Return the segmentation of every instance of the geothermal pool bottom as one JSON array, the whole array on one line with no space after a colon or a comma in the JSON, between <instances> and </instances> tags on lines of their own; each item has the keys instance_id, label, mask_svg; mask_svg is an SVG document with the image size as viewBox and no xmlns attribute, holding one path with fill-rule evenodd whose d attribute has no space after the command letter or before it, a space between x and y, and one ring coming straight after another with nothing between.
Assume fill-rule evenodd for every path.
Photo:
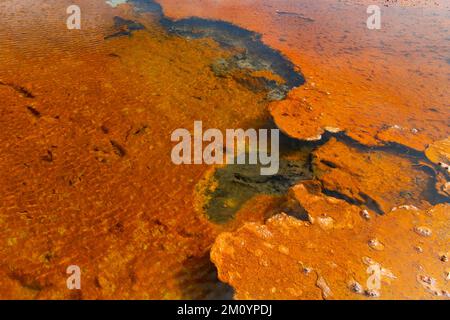
<instances>
[{"instance_id":1,"label":"geothermal pool bottom","mask_svg":"<svg viewBox=\"0 0 450 320\"><path fill-rule=\"evenodd\" d=\"M375 47L369 54L380 63L370 63L372 71L358 71L366 43L357 45L353 37L364 31L352 25L353 36L337 37L334 49L325 35L340 32L331 24L337 20L350 24L354 20L333 18L327 1L292 3L288 1L267 5L254 1L258 14L251 16L233 14L234 2L226 2L220 21L207 2L200 18L179 17L196 2L179 4L175 13L169 0L163 8L153 1L135 1L113 8L101 1L81 1L84 28L72 32L60 27L69 1L53 1L51 6L21 0L16 14L3 2L0 36L6 39L0 51L1 142L0 169L0 243L0 298L34 299L188 299L223 298L305 299L448 298L448 174L443 164L449 163L445 103L447 93L430 89L435 80L423 84L411 75L406 87L402 72L393 67L387 72ZM175 166L171 161L171 133L178 128L189 128L200 119L206 128L277 128L282 129L280 174L262 178L259 166ZM70 264L81 267L81 290L68 290L66 269ZM374 291L367 287L367 269L381 266L382 290ZM439 80L445 72L435 58L423 66ZM347 16L364 6L335 5ZM49 19L31 19L26 31L21 23L38 11ZM393 88L385 89L377 77L380 69ZM396 51L394 46L386 61L395 67ZM245 1L237 5L240 12L253 12ZM395 9L400 16L407 12L416 17L414 9ZM362 104L359 92L372 93ZM425 92L429 100L426 104L416 94ZM348 53L353 58L351 67L344 62ZM390 41L390 36L380 32L381 41ZM289 21L284 32L278 25L283 21ZM416 102L430 107L415 110Z\"/></svg>"}]
</instances>

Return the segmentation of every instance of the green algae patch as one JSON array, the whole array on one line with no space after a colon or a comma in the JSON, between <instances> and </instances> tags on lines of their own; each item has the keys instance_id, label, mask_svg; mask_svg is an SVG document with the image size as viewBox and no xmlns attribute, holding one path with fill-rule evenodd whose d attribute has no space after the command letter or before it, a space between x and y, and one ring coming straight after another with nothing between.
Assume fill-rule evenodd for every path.
<instances>
[{"instance_id":1,"label":"green algae patch","mask_svg":"<svg viewBox=\"0 0 450 320\"><path fill-rule=\"evenodd\" d=\"M197 193L201 194L202 200L201 211L207 216L209 220L215 223L222 224L229 222L247 201L258 195L265 195L282 196L286 194L289 188L301 181L312 179L312 173L308 160L312 147L303 147L295 151L281 150L279 170L277 174L270 176L265 176L260 174L261 165L248 165L250 164L240 165L232 164L214 168L205 177L204 181L197 186Z\"/></svg>"}]
</instances>

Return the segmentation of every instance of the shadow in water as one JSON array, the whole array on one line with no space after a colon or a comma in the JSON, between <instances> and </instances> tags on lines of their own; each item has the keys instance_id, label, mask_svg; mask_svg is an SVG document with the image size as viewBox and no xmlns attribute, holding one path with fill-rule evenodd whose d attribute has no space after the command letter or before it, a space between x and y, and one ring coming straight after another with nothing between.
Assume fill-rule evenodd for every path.
<instances>
[{"instance_id":1,"label":"shadow in water","mask_svg":"<svg viewBox=\"0 0 450 320\"><path fill-rule=\"evenodd\" d=\"M232 287L220 281L217 276L217 271L213 263L211 263L209 252L201 257L192 257L187 259L183 264L183 271L178 274L177 278L183 291L183 299L220 300L229 300L233 299L234 291Z\"/></svg>"}]
</instances>

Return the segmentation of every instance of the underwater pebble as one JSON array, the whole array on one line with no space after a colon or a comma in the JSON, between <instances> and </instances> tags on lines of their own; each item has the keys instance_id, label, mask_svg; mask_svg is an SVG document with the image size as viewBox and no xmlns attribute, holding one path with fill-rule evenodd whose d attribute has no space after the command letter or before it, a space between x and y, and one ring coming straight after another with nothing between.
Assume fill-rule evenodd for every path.
<instances>
[{"instance_id":1,"label":"underwater pebble","mask_svg":"<svg viewBox=\"0 0 450 320\"><path fill-rule=\"evenodd\" d=\"M422 226L418 227L415 227L414 230L417 234L422 235L420 236L428 237L432 235L432 230L430 228Z\"/></svg>"},{"instance_id":2,"label":"underwater pebble","mask_svg":"<svg viewBox=\"0 0 450 320\"><path fill-rule=\"evenodd\" d=\"M417 252L422 253L423 252L423 248L419 246L416 246L415 249Z\"/></svg>"},{"instance_id":3,"label":"underwater pebble","mask_svg":"<svg viewBox=\"0 0 450 320\"><path fill-rule=\"evenodd\" d=\"M361 212L361 216L366 220L370 220L371 218L370 213L366 210L362 210Z\"/></svg>"}]
</instances>

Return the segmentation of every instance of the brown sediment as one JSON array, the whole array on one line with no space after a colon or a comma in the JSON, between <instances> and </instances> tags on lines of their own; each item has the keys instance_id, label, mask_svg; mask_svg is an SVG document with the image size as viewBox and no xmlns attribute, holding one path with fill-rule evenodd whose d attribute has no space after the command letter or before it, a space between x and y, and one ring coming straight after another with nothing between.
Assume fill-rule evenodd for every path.
<instances>
[{"instance_id":1,"label":"brown sediment","mask_svg":"<svg viewBox=\"0 0 450 320\"><path fill-rule=\"evenodd\" d=\"M234 287L236 299L423 299L448 298L449 283L445 280L447 264L439 259L449 251L448 221L450 210L448 204L436 206L426 211L405 208L366 220L358 215L353 217L353 223L347 227L333 228L323 228L320 224L301 221L282 213L271 218L265 224L255 223L248 223L234 233L222 233L216 240L210 256L218 269L220 279ZM381 278L381 287L374 289L369 287L368 280L372 281L370 266L379 267ZM433 232L428 237L416 232L419 228L427 228ZM349 217L345 216L334 216L336 226L346 221ZM382 249L374 250L372 243L383 243ZM336 201L322 197L319 201ZM348 210L348 205L343 205L342 210ZM313 199L318 196L308 195ZM356 212L358 208L350 209Z\"/></svg>"}]
</instances>

